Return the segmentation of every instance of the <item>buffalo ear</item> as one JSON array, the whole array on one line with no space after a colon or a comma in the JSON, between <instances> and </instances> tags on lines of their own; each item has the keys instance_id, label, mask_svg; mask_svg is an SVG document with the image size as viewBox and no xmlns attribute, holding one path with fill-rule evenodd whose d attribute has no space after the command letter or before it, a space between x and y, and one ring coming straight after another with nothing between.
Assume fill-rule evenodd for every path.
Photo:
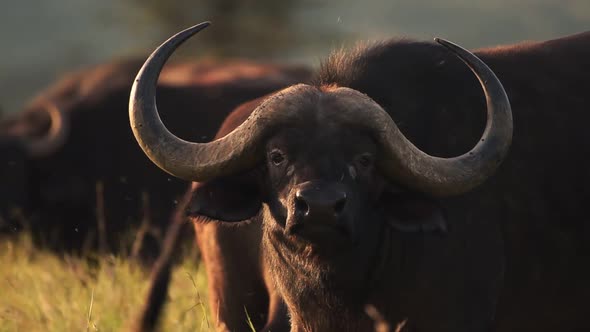
<instances>
[{"instance_id":1,"label":"buffalo ear","mask_svg":"<svg viewBox=\"0 0 590 332\"><path fill-rule=\"evenodd\" d=\"M386 190L382 195L379 202L381 208L384 213L386 221L391 227L398 231L408 233L414 233L418 232L427 233L447 233L449 228L443 211L438 202L431 198L415 193L410 192L390 191Z\"/></svg>"},{"instance_id":2,"label":"buffalo ear","mask_svg":"<svg viewBox=\"0 0 590 332\"><path fill-rule=\"evenodd\" d=\"M198 183L194 189L189 203L187 207L187 213L189 217L196 217L203 216L208 218L226 222L235 222L247 220L257 215L262 205L261 198L258 188L250 182L237 178L222 178L202 183Z\"/></svg>"}]
</instances>

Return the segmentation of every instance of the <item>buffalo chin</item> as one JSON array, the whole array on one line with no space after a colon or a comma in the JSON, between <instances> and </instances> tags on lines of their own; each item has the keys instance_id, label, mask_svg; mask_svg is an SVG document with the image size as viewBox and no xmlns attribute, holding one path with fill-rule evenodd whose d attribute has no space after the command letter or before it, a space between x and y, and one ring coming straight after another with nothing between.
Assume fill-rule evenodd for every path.
<instances>
[{"instance_id":1,"label":"buffalo chin","mask_svg":"<svg viewBox=\"0 0 590 332\"><path fill-rule=\"evenodd\" d=\"M265 206L264 217L267 218L263 224L263 250L268 267L282 267L272 272L275 277L275 282L281 284L295 283L299 285L292 287L280 287L289 292L298 289L310 287L325 291L344 292L341 296L350 297L352 288L363 288L369 286L371 274L376 262L377 255L381 241L368 241L369 238L379 238L379 227L375 227L373 234L364 234L365 242L362 238L357 242L353 242L349 236L337 230L322 230L317 239L304 237L297 235L286 235L283 227L273 220L267 219L273 218L267 206Z\"/></svg>"}]
</instances>

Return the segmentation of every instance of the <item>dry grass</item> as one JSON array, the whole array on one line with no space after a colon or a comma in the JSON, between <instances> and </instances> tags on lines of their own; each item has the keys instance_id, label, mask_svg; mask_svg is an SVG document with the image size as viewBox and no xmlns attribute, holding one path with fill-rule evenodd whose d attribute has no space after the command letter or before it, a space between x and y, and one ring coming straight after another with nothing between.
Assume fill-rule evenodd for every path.
<instances>
[{"instance_id":1,"label":"dry grass","mask_svg":"<svg viewBox=\"0 0 590 332\"><path fill-rule=\"evenodd\" d=\"M148 274L130 260L112 256L80 258L68 257L57 257L52 254L34 249L25 236L17 240L0 240L0 332L17 331L111 331L126 330L132 323L143 303L148 286ZM205 273L202 268L189 260L175 267L165 313L161 321L162 331L211 331L210 323L207 318Z\"/></svg>"}]
</instances>

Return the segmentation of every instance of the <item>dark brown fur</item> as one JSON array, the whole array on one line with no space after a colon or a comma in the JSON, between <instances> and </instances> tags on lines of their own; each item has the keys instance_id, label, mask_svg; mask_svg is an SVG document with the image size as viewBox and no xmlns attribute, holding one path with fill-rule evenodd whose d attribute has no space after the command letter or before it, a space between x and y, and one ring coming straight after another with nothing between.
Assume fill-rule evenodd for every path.
<instances>
[{"instance_id":1,"label":"dark brown fur","mask_svg":"<svg viewBox=\"0 0 590 332\"><path fill-rule=\"evenodd\" d=\"M276 200L288 186L275 181L274 171L266 163L243 174L193 185L192 200L186 207L193 218L209 220L214 213L222 220L249 219L247 223L233 227L219 222L197 222L195 227L209 278L210 305L219 330L246 331L244 306L263 330L287 329L286 301L293 331L371 331L374 324L365 313L365 305L370 304L393 326L406 320L404 331L581 331L590 329L587 313L590 271L590 230L585 207L589 198L586 188L590 183L588 148L590 133L587 129L590 82L590 32L551 41L478 50L476 54L491 67L503 83L512 104L515 133L510 154L495 176L469 194L435 201L410 192L388 198L389 210L369 210L365 217L367 223L377 220L375 236L343 260L316 260L282 234L280 209L276 208ZM335 55L324 64L317 77L317 86L346 86L364 92L385 108L410 139L430 154L442 156L457 155L469 149L481 135L485 119L483 96L475 78L466 67L444 49L434 44L403 40L387 42ZM384 218L411 208L415 202L427 202L427 214L440 210L449 226L449 232L405 232L388 226ZM328 129L310 119L310 128L297 128L302 134L295 142L281 132L284 142L306 146L311 152L342 141L343 151L350 149L351 132L336 128ZM303 163L294 171L299 178L314 177L312 173L331 168L318 164L321 156L338 156L333 152L309 155L300 152ZM242 122L258 103L253 102L233 112L217 135L222 136ZM252 216L252 207L262 209ZM323 131L336 136L322 137Z\"/></svg>"}]
</instances>

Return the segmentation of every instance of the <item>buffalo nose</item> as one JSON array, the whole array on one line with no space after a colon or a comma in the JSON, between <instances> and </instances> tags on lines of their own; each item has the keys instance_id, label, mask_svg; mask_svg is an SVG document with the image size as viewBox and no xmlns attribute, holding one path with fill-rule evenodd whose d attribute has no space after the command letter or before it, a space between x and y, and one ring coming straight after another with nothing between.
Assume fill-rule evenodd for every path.
<instances>
[{"instance_id":1,"label":"buffalo nose","mask_svg":"<svg viewBox=\"0 0 590 332\"><path fill-rule=\"evenodd\" d=\"M297 190L295 196L295 207L296 213L302 215L304 220L309 220L313 219L322 222L331 223L335 223L344 211L347 200L347 196L345 191L336 189L322 189L312 186L306 186Z\"/></svg>"}]
</instances>

